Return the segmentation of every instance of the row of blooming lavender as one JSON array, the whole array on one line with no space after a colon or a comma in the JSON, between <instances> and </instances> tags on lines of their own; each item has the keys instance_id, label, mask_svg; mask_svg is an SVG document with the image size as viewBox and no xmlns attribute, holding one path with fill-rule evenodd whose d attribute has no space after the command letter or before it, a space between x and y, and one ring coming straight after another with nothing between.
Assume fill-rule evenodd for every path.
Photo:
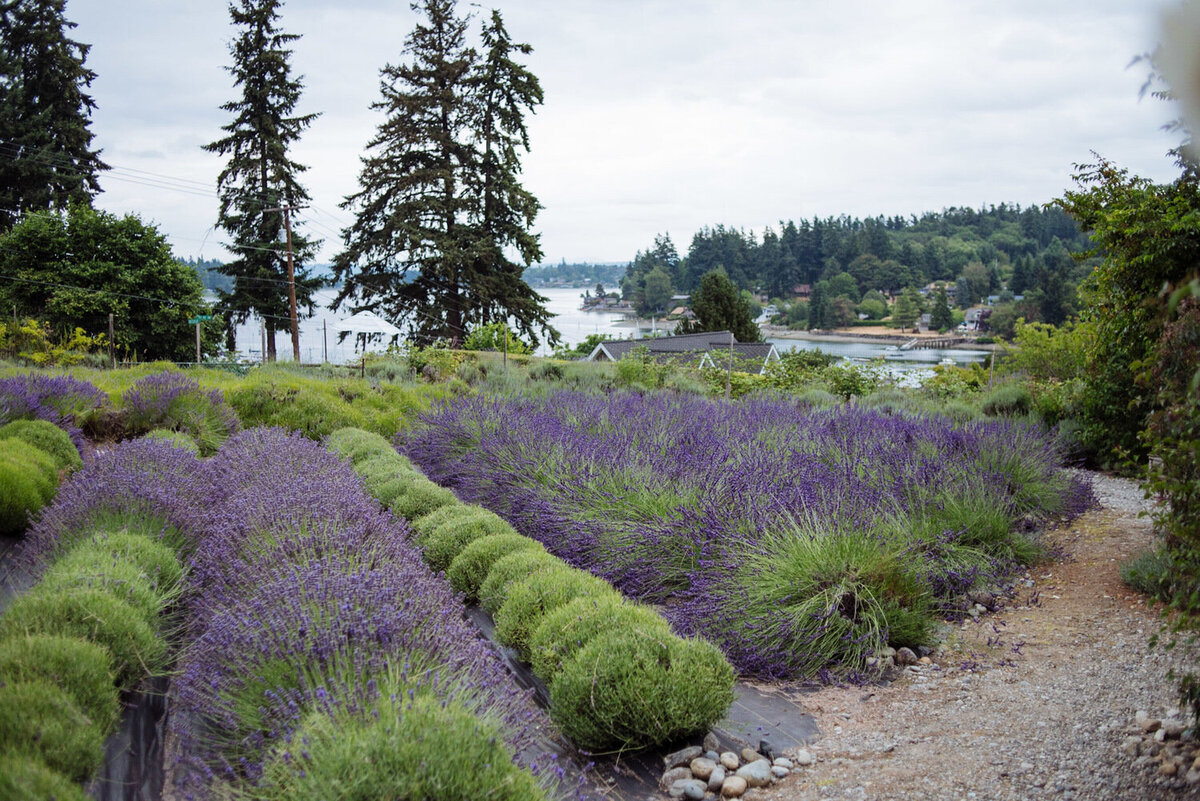
<instances>
[{"instance_id":1,"label":"row of blooming lavender","mask_svg":"<svg viewBox=\"0 0 1200 801\"><path fill-rule=\"evenodd\" d=\"M1042 553L1035 530L1048 519L1080 513L1091 501L1090 489L1062 470L1056 441L1043 430L1010 421L958 424L944 418L919 418L847 406L824 410L765 398L732 404L681 395L618 394L605 397L566 392L541 398L464 398L444 405L398 439L398 447L435 481L495 511L569 563L603 577L634 598L669 601L669 616L677 630L714 640L742 672L766 676L860 675L869 671L886 645L926 644L938 615L961 613L973 588L998 582Z\"/></svg>"},{"instance_id":2,"label":"row of blooming lavender","mask_svg":"<svg viewBox=\"0 0 1200 801\"><path fill-rule=\"evenodd\" d=\"M664 619L651 610L624 600L611 585L548 554L540 544L515 532L503 519L483 508L463 504L419 473L381 437L358 429L336 430L325 444L354 464L374 496L385 506L411 517L416 539L430 568L445 572L453 587L494 615L496 639L516 650L550 688L550 715L576 745L593 751L634 749L665 744L687 735L705 731L725 714L733 700L733 670L717 649L703 639L682 639L671 633Z\"/></svg>"},{"instance_id":3,"label":"row of blooming lavender","mask_svg":"<svg viewBox=\"0 0 1200 801\"><path fill-rule=\"evenodd\" d=\"M397 787L412 788L418 798L543 798L554 771L525 769L512 760L550 725L509 676L497 654L464 619L461 601L421 560L403 523L379 508L350 467L314 442L277 430L256 429L233 435L211 459L201 460L184 448L146 438L124 442L96 455L69 481L27 534L19 559L41 581L0 619L3 647L22 649L23 664L37 661L32 634L63 632L39 621L94 619L114 662L118 689L130 689L145 672L161 673L173 661L175 676L169 694L169 775L184 796L225 795L231 785L261 798L329 797L372 798L394 795ZM99 573L82 578L87 587L69 586L61 609L44 610L42 586L61 586L60 563L79 571L80 549L115 548L99 541L133 534L145 539L137 553L154 546L185 562L169 642L161 624L147 640L134 613L162 608L175 597L143 575L150 567L119 553ZM79 731L63 722L64 703L39 699L26 716L37 736L3 740L19 789L48 788L53 777L31 740L47 741L46 732ZM59 748L78 757L52 765L78 781L94 771L98 744L71 741ZM39 693L72 692L72 676L94 673L64 651L65 662L44 678ZM0 731L33 697L0 687Z\"/></svg>"}]
</instances>

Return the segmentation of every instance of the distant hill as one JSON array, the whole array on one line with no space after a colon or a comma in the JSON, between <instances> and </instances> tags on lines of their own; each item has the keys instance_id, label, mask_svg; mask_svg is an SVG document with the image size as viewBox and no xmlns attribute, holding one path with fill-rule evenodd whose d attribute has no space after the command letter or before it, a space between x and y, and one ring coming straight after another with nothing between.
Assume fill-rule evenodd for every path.
<instances>
[{"instance_id":1,"label":"distant hill","mask_svg":"<svg viewBox=\"0 0 1200 801\"><path fill-rule=\"evenodd\" d=\"M557 264L541 264L529 267L524 271L523 277L531 287L594 287L598 282L613 288L618 287L626 269L626 263L568 263L564 260Z\"/></svg>"}]
</instances>

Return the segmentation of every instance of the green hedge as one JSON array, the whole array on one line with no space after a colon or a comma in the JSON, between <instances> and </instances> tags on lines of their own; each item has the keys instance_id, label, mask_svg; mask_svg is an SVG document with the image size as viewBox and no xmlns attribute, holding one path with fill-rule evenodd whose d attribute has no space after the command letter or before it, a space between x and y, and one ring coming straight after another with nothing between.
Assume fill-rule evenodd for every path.
<instances>
[{"instance_id":1,"label":"green hedge","mask_svg":"<svg viewBox=\"0 0 1200 801\"><path fill-rule=\"evenodd\" d=\"M500 643L515 648L525 661L530 659L530 638L547 614L575 599L583 597L620 597L610 584L586 572L568 567L564 564L561 568L533 574L508 586L505 600L495 615L495 634Z\"/></svg>"},{"instance_id":2,"label":"green hedge","mask_svg":"<svg viewBox=\"0 0 1200 801\"><path fill-rule=\"evenodd\" d=\"M39 758L49 767L76 781L83 781L92 775L102 762L104 737L99 727L93 725L67 692L44 681L17 681L0 686L0 752L10 755L20 754Z\"/></svg>"},{"instance_id":3,"label":"green hedge","mask_svg":"<svg viewBox=\"0 0 1200 801\"><path fill-rule=\"evenodd\" d=\"M0 797L9 801L89 801L88 796L68 778L46 766L41 760L26 754L0 754Z\"/></svg>"},{"instance_id":4,"label":"green hedge","mask_svg":"<svg viewBox=\"0 0 1200 801\"><path fill-rule=\"evenodd\" d=\"M533 671L548 684L553 684L563 664L571 661L576 654L596 637L609 631L635 627L645 630L658 629L668 636L671 630L665 619L652 609L629 602L617 596L581 596L545 615L530 639L530 661Z\"/></svg>"},{"instance_id":5,"label":"green hedge","mask_svg":"<svg viewBox=\"0 0 1200 801\"><path fill-rule=\"evenodd\" d=\"M446 570L468 544L483 537L508 534L516 535L515 530L502 518L487 510L481 508L475 514L452 519L443 523L434 530L423 544L425 561L435 570Z\"/></svg>"},{"instance_id":6,"label":"green hedge","mask_svg":"<svg viewBox=\"0 0 1200 801\"><path fill-rule=\"evenodd\" d=\"M52 635L13 636L0 642L0 684L35 681L50 683L66 692L93 724L105 735L114 729L120 713L120 707L112 655L104 646L77 638Z\"/></svg>"},{"instance_id":7,"label":"green hedge","mask_svg":"<svg viewBox=\"0 0 1200 801\"><path fill-rule=\"evenodd\" d=\"M500 559L510 554L525 551L537 551L544 552L544 547L535 540L516 533L489 535L476 539L466 545L450 564L447 570L447 578L453 588L463 593L470 602L478 600L479 590L493 564Z\"/></svg>"},{"instance_id":8,"label":"green hedge","mask_svg":"<svg viewBox=\"0 0 1200 801\"><path fill-rule=\"evenodd\" d=\"M505 556L494 562L479 590L479 600L481 607L491 614L495 615L507 599L510 586L534 574L564 568L564 562L544 551L526 550Z\"/></svg>"},{"instance_id":9,"label":"green hedge","mask_svg":"<svg viewBox=\"0 0 1200 801\"><path fill-rule=\"evenodd\" d=\"M52 456L23 440L15 438L0 439L0 534L10 535L23 532L27 526L31 515L39 511L55 497L58 484L58 470Z\"/></svg>"},{"instance_id":10,"label":"green hedge","mask_svg":"<svg viewBox=\"0 0 1200 801\"><path fill-rule=\"evenodd\" d=\"M52 457L58 470L71 471L82 467L82 459L78 450L67 433L61 428L46 420L21 419L13 421L0 427L0 440L12 438L18 439L38 448Z\"/></svg>"},{"instance_id":11,"label":"green hedge","mask_svg":"<svg viewBox=\"0 0 1200 801\"><path fill-rule=\"evenodd\" d=\"M733 670L717 648L700 639L684 640L656 628L614 629L595 638L563 666L551 688L551 715L557 726L580 747L592 751L629 750L664 744L707 729L721 718L733 701Z\"/></svg>"}]
</instances>

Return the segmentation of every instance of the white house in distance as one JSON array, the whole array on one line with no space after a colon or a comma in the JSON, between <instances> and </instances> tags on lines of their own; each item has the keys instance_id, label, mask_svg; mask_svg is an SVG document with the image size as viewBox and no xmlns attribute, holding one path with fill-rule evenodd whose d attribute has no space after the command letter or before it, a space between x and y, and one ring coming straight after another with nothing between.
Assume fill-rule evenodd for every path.
<instances>
[{"instance_id":1,"label":"white house in distance","mask_svg":"<svg viewBox=\"0 0 1200 801\"><path fill-rule=\"evenodd\" d=\"M616 340L601 342L585 360L590 361L618 361L637 347L646 347L651 357L660 362L690 363L697 367L721 366L725 364L731 343L738 369L762 373L771 361L779 361L780 355L772 343L738 343L729 330L685 335L644 339Z\"/></svg>"}]
</instances>

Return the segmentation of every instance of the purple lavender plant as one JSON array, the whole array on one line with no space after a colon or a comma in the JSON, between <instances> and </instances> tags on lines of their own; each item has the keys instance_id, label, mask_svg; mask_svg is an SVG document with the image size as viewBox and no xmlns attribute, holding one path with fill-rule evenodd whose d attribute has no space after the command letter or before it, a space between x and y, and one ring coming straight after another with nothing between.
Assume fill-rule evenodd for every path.
<instances>
[{"instance_id":1,"label":"purple lavender plant","mask_svg":"<svg viewBox=\"0 0 1200 801\"><path fill-rule=\"evenodd\" d=\"M192 436L205 454L214 453L224 439L239 428L237 416L225 402L220 390L204 391L195 379L177 371L167 371L142 377L126 391L123 399L129 430L134 433L143 433L157 427L183 430Z\"/></svg>"},{"instance_id":2,"label":"purple lavender plant","mask_svg":"<svg viewBox=\"0 0 1200 801\"><path fill-rule=\"evenodd\" d=\"M91 383L68 376L60 376L41 373L28 373L0 379L0 424L19 419L40 419L49 421L66 430L81 453L87 453L84 437L75 422L76 416L101 407L107 402L107 396Z\"/></svg>"},{"instance_id":3,"label":"purple lavender plant","mask_svg":"<svg viewBox=\"0 0 1200 801\"><path fill-rule=\"evenodd\" d=\"M409 541L407 526L379 509L349 465L309 439L277 429L253 429L234 435L204 467L206 480L222 490L213 495L191 564L186 595L193 641L183 653L172 693L172 729L180 746L175 765L183 789L202 793L212 780L255 780L272 748L284 745L305 716L338 705L364 709L386 678L409 689L454 698L505 720L506 740L518 752L544 722L525 693L517 689L494 650L465 622L462 602L445 581L431 573Z\"/></svg>"},{"instance_id":4,"label":"purple lavender plant","mask_svg":"<svg viewBox=\"0 0 1200 801\"><path fill-rule=\"evenodd\" d=\"M1061 454L1049 433L1013 422L957 424L947 418L895 416L848 405L823 411L762 398L731 404L693 396L619 394L606 397L566 392L541 398L470 397L444 404L422 418L423 425L399 435L397 445L434 480L455 490L462 499L489 507L568 562L610 580L628 595L651 600L677 598L675 625L688 632L702 631L712 617L747 614L731 591L714 611L711 578L802 516L836 521L848 528L871 531L884 519L901 518L898 548L964 528L963 541L997 562L1030 555L1037 548L1025 534L1010 536L1014 523L1077 514L1090 502L1087 488L1060 470ZM932 590L950 597L986 572L954 561L965 558L963 548L925 549L921 567ZM729 656L743 671L779 675L788 671L763 640L729 647Z\"/></svg>"}]
</instances>

